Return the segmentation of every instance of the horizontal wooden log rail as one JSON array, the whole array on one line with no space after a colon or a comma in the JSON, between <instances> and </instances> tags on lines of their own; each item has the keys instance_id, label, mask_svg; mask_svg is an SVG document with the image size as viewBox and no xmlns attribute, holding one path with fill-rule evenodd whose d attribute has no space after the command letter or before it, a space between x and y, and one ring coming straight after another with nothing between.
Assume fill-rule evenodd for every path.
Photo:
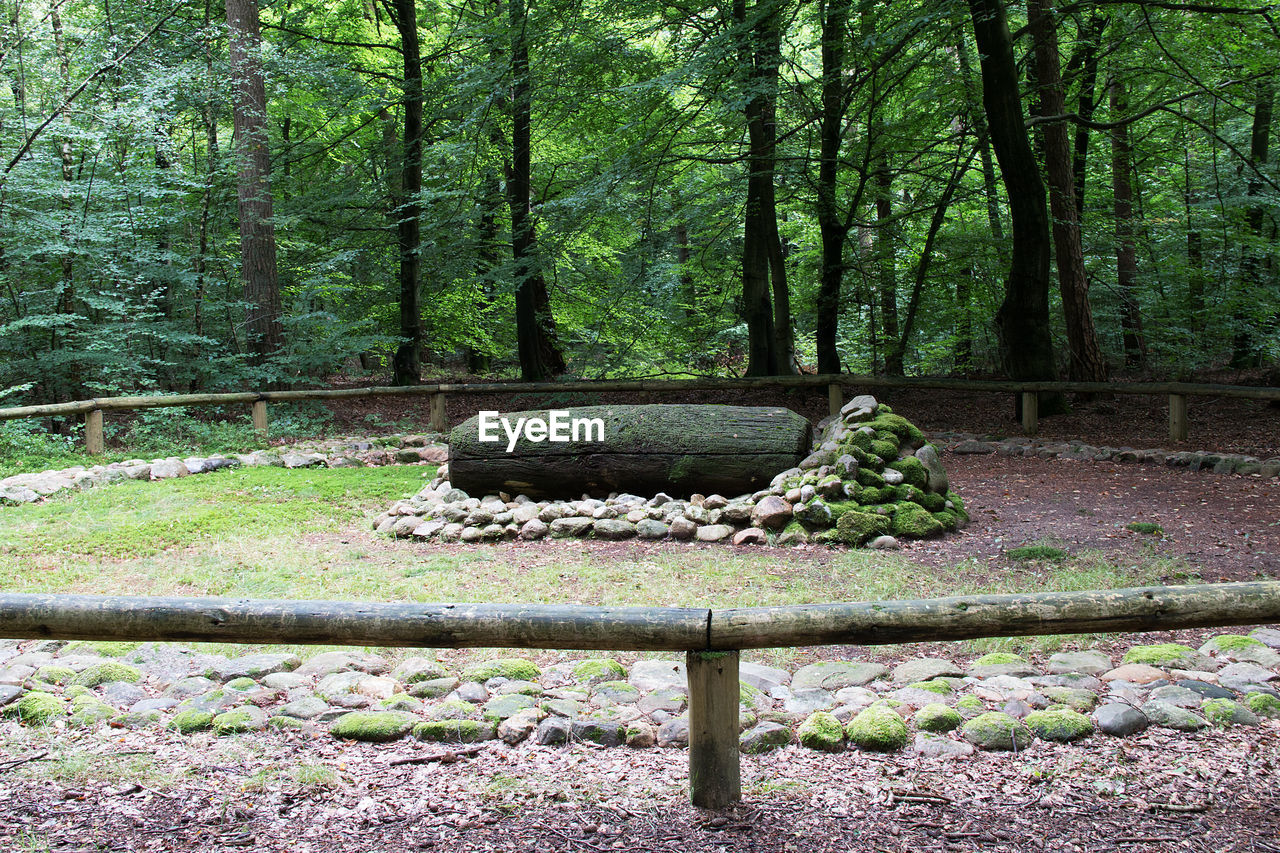
<instances>
[{"instance_id":1,"label":"horizontal wooden log rail","mask_svg":"<svg viewBox=\"0 0 1280 853\"><path fill-rule=\"evenodd\" d=\"M531 383L513 382L454 384L444 383L402 387L380 387L114 397L41 405L0 408L0 420L85 415L87 452L94 454L103 452L102 412L156 408L213 405L251 405L254 427L264 439L268 429L267 404L311 400L335 400L374 397L427 395L430 399L430 426L441 433L448 429L445 406L446 394L533 394L579 392L640 392L735 391L771 388L810 388L827 390L831 414L840 410L845 389L912 389L1021 394L1023 432L1033 434L1038 430L1037 393L1044 392L1150 395L1168 395L1170 440L1179 442L1189 437L1186 397L1197 396L1280 401L1280 387L1157 382L1119 383L951 379L938 377L898 377L845 374L811 375L744 378L704 378L685 380L606 380Z\"/></svg>"},{"instance_id":2,"label":"horizontal wooden log rail","mask_svg":"<svg viewBox=\"0 0 1280 853\"><path fill-rule=\"evenodd\" d=\"M845 644L890 644L1040 634L1163 630L1280 622L1280 581L1257 582L1027 594L958 596L916 601L863 602L735 609L538 605L385 603L29 594L0 594L0 637L100 640L186 641L454 648L479 647L655 651L685 651L689 690L691 798L696 806L719 809L741 799L738 747L738 666L740 649Z\"/></svg>"}]
</instances>

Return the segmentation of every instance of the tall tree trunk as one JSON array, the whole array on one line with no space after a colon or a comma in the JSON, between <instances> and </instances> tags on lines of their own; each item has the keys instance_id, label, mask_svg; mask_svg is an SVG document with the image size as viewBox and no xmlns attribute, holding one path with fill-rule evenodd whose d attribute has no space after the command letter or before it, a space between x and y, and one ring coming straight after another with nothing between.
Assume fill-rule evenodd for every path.
<instances>
[{"instance_id":1,"label":"tall tree trunk","mask_svg":"<svg viewBox=\"0 0 1280 853\"><path fill-rule=\"evenodd\" d=\"M971 310L970 304L973 280L975 276L975 269L971 266L961 270L955 282L955 308L957 316L956 339L953 354L954 369L966 377L972 373L973 349L973 340Z\"/></svg>"},{"instance_id":2,"label":"tall tree trunk","mask_svg":"<svg viewBox=\"0 0 1280 853\"><path fill-rule=\"evenodd\" d=\"M75 302L74 257L71 246L72 199L75 159L70 112L63 110L62 121L65 133L59 143L62 185L59 202L60 215L59 236L63 247L60 259L60 280L58 290L57 313L71 319L75 314ZM58 59L62 98L68 97L71 88L69 61L61 19L56 6L50 9L50 20L55 42L55 49ZM76 397L81 380L78 360L73 356L67 364L65 377L68 381L68 387L54 390ZM65 343L60 332L71 328L74 321L68 318L64 325L53 329L51 337L51 349L61 349Z\"/></svg>"},{"instance_id":3,"label":"tall tree trunk","mask_svg":"<svg viewBox=\"0 0 1280 853\"><path fill-rule=\"evenodd\" d=\"M768 161L769 178L760 185L763 193L761 213L767 233L767 245L774 316L774 374L798 374L790 301L789 285L786 268L786 253L779 233L776 197L776 119L777 93L782 41L781 8L780 2L761 22L759 69L765 83L765 101L762 114L763 152Z\"/></svg>"},{"instance_id":4,"label":"tall tree trunk","mask_svg":"<svg viewBox=\"0 0 1280 853\"><path fill-rule=\"evenodd\" d=\"M400 343L393 357L393 383L400 386L419 384L421 380L421 352L424 341L421 304L420 263L421 237L420 230L422 177L423 87L416 5L416 0L394 0L394 21L401 39L404 76L404 108L403 153L398 194L394 201L399 259L399 285Z\"/></svg>"},{"instance_id":5,"label":"tall tree trunk","mask_svg":"<svg viewBox=\"0 0 1280 853\"><path fill-rule=\"evenodd\" d=\"M238 151L238 213L240 236L241 275L245 301L249 304L246 326L248 347L256 363L261 364L282 349L281 302L277 279L276 242L274 232L266 110L267 106L261 58L260 24L257 0L226 0L231 75L235 86L233 129Z\"/></svg>"},{"instance_id":6,"label":"tall tree trunk","mask_svg":"<svg viewBox=\"0 0 1280 853\"><path fill-rule=\"evenodd\" d=\"M1255 107L1251 134L1250 163L1258 171L1268 164L1274 95L1274 83L1270 78L1258 81L1255 92ZM1255 245L1246 245L1241 268L1242 283L1257 294L1264 285L1265 252L1261 245L1266 208L1263 204L1251 203L1247 209L1246 218L1248 231ZM1237 300L1231 364L1234 368L1255 367L1261 363L1261 353L1256 339L1257 333L1255 322L1244 309L1247 297ZM1247 187L1247 195L1251 200L1262 191L1262 183L1255 172L1251 172Z\"/></svg>"},{"instance_id":7,"label":"tall tree trunk","mask_svg":"<svg viewBox=\"0 0 1280 853\"><path fill-rule=\"evenodd\" d=\"M1106 382L1107 369L1094 326L1084 266L1078 207L1076 203L1071 145L1066 124L1060 120L1042 125L1043 146L1049 184L1053 239L1056 251L1059 284L1070 352L1069 379L1076 381ZM1044 114L1054 116L1065 114L1065 96L1061 77L1057 35L1049 0L1028 0L1028 16L1033 35L1041 109Z\"/></svg>"},{"instance_id":8,"label":"tall tree trunk","mask_svg":"<svg viewBox=\"0 0 1280 853\"><path fill-rule=\"evenodd\" d=\"M1011 37L1002 0L969 0L977 48L982 58L983 100L993 147L1000 166L1010 205L1013 244L1005 296L995 319L1006 369L1011 378L1019 380L1052 380L1057 378L1049 317L1050 237L1044 187L1026 130ZM1045 415L1065 410L1065 402L1060 394L1041 393L1038 410Z\"/></svg>"},{"instance_id":9,"label":"tall tree trunk","mask_svg":"<svg viewBox=\"0 0 1280 853\"><path fill-rule=\"evenodd\" d=\"M1137 266L1134 223L1133 218L1132 157L1127 124L1119 124L1111 130L1114 210L1117 246L1116 251L1118 289L1121 301L1121 320L1126 366L1139 367L1145 364L1146 348L1142 330L1141 315L1136 297L1137 277ZM1110 91L1111 118L1113 122L1122 120L1127 109L1127 97L1124 82L1117 78L1112 83Z\"/></svg>"},{"instance_id":10,"label":"tall tree trunk","mask_svg":"<svg viewBox=\"0 0 1280 853\"><path fill-rule=\"evenodd\" d=\"M895 255L895 241L893 231L891 190L892 180L887 154L882 151L877 159L876 179L876 202L875 254L885 354L885 373L894 376L903 376L904 343L900 337Z\"/></svg>"},{"instance_id":11,"label":"tall tree trunk","mask_svg":"<svg viewBox=\"0 0 1280 853\"><path fill-rule=\"evenodd\" d=\"M516 310L518 350L523 380L528 381L544 380L564 373L566 366L558 345L548 291L537 256L536 234L531 205L531 113L532 105L525 0L509 0L508 7L511 37L512 97L512 161L507 183L508 199L512 221L512 244L516 281Z\"/></svg>"},{"instance_id":12,"label":"tall tree trunk","mask_svg":"<svg viewBox=\"0 0 1280 853\"><path fill-rule=\"evenodd\" d=\"M208 268L210 210L218 167L219 151L215 97L213 55L213 37L205 39L206 85L205 99L201 106L200 117L205 130L206 144L206 174L201 196L198 242L198 251L193 267L195 282L195 291L193 303L193 322L195 331L194 360L200 361L204 331L204 304L207 286ZM210 32L211 13L211 0L205 0L204 13L204 32ZM200 388L199 375L192 377L189 391L193 393Z\"/></svg>"},{"instance_id":13,"label":"tall tree trunk","mask_svg":"<svg viewBox=\"0 0 1280 853\"><path fill-rule=\"evenodd\" d=\"M844 251L849 231L839 215L837 204L838 163L846 104L843 85L845 38L851 0L826 0L823 8L822 33L822 114L821 118L817 218L819 224L822 256L819 291L817 301L816 343L819 374L838 373L841 369L837 341L844 270Z\"/></svg>"},{"instance_id":14,"label":"tall tree trunk","mask_svg":"<svg viewBox=\"0 0 1280 853\"><path fill-rule=\"evenodd\" d=\"M1188 271L1188 311L1190 315L1190 329L1197 334L1203 331L1205 306L1204 297L1205 272L1204 266L1202 236L1195 219L1194 210L1197 200L1197 194L1192 184L1190 145L1184 140L1183 148L1184 172L1184 190L1183 194L1186 235Z\"/></svg>"},{"instance_id":15,"label":"tall tree trunk","mask_svg":"<svg viewBox=\"0 0 1280 853\"><path fill-rule=\"evenodd\" d=\"M483 329L488 325L483 318L491 306L492 281L499 262L499 236L497 210L502 203L502 189L497 172L490 170L485 173L483 184L483 197L477 231L477 280L480 290L477 299L476 311L481 317L480 325ZM472 374L486 373L491 369L491 357L488 351L473 345L467 346L468 368Z\"/></svg>"},{"instance_id":16,"label":"tall tree trunk","mask_svg":"<svg viewBox=\"0 0 1280 853\"><path fill-rule=\"evenodd\" d=\"M1102 35L1108 22L1105 16L1095 12L1080 34L1081 39L1080 54L1081 78L1077 112L1084 122L1091 121L1097 107L1096 92L1099 53ZM1086 123L1079 123L1076 128L1074 143L1073 163L1076 215L1078 221L1083 221L1083 216L1087 169L1087 158L1090 139L1090 129Z\"/></svg>"},{"instance_id":17,"label":"tall tree trunk","mask_svg":"<svg viewBox=\"0 0 1280 853\"><path fill-rule=\"evenodd\" d=\"M766 125L770 99L768 89L771 79L759 41L768 36L767 13L752 26L748 26L746 0L733 0L733 17L738 30L739 67L745 74L744 86L748 99L744 107L748 136L748 175L743 248L743 312L748 328L748 363L746 373L750 376L772 375L777 372L779 358L770 288L770 247L776 223L770 228L768 217L776 214L773 198L773 148ZM771 81L776 85L776 66Z\"/></svg>"}]
</instances>

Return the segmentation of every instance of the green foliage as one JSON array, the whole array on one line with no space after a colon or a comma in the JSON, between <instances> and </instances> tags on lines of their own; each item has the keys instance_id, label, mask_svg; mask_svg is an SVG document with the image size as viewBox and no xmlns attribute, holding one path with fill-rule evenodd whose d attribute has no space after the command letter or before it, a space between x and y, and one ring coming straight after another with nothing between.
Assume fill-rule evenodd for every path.
<instances>
[{"instance_id":1,"label":"green foliage","mask_svg":"<svg viewBox=\"0 0 1280 853\"><path fill-rule=\"evenodd\" d=\"M1046 545L1026 545L1005 550L1005 555L1010 559L1021 562L1041 561L1048 562L1059 562L1065 560L1068 556L1068 552L1060 547Z\"/></svg>"}]
</instances>

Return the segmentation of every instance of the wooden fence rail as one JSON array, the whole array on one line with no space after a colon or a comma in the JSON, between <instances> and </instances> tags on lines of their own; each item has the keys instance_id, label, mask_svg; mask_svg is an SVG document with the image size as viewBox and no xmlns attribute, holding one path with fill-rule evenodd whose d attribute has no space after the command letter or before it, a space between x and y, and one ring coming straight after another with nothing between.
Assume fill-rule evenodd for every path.
<instances>
[{"instance_id":1,"label":"wooden fence rail","mask_svg":"<svg viewBox=\"0 0 1280 853\"><path fill-rule=\"evenodd\" d=\"M685 652L689 690L691 798L696 806L718 809L740 799L738 666L740 649L841 644L889 644L1037 634L1161 630L1280 622L1280 581L1009 595L974 595L914 601L842 603L738 609L472 604L368 603L197 598L126 597L40 594L0 594L0 638L338 644L409 647L496 647Z\"/></svg>"},{"instance_id":2,"label":"wooden fence rail","mask_svg":"<svg viewBox=\"0 0 1280 853\"><path fill-rule=\"evenodd\" d=\"M1180 383L1111 383L950 379L946 378L867 376L848 374L813 375L725 379L659 380L608 380L576 382L433 384L404 387L382 387L116 397L0 409L0 420L81 415L85 416L86 450L91 454L103 453L103 412L208 405L251 404L254 427L264 440L268 431L267 403L312 400L336 400L372 397L429 395L430 401L430 425L435 431L447 431L445 403L447 394L544 394L548 393L734 391L770 388L803 388L826 389L832 415L841 408L845 389L914 389L1021 394L1022 431L1033 435L1038 429L1038 393L1045 392L1152 395L1169 396L1169 439L1180 442L1189 436L1186 397L1205 396L1280 401L1280 388L1273 387Z\"/></svg>"}]
</instances>

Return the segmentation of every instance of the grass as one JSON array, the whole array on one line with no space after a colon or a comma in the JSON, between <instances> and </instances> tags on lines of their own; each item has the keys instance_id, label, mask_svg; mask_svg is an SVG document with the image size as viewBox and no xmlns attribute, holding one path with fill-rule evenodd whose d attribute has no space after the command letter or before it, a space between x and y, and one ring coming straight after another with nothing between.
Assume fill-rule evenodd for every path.
<instances>
[{"instance_id":1,"label":"grass","mask_svg":"<svg viewBox=\"0 0 1280 853\"><path fill-rule=\"evenodd\" d=\"M1062 562L1068 558L1068 552L1064 549L1053 545L1041 544L1033 544L1013 548L1006 550L1005 554L1009 559L1021 562L1042 561Z\"/></svg>"},{"instance_id":2,"label":"grass","mask_svg":"<svg viewBox=\"0 0 1280 853\"><path fill-rule=\"evenodd\" d=\"M132 482L54 497L45 503L0 509L0 591L168 595L205 595L265 598L742 607L838 601L912 599L961 594L1029 592L1120 587L1150 583L1172 572L1169 561L1152 554L1120 567L1091 551L1069 554L1052 546L1035 545L1036 557L999 570L975 560L937 566L914 564L905 555L878 551L738 552L715 546L633 547L591 542L507 543L472 547L391 540L371 533L370 520L394 501L418 491L432 468L391 466L382 468L285 470L277 468L236 469L156 483ZM795 657L790 651L758 654L779 665ZM985 642L983 650L1003 650L1028 640Z\"/></svg>"}]
</instances>

